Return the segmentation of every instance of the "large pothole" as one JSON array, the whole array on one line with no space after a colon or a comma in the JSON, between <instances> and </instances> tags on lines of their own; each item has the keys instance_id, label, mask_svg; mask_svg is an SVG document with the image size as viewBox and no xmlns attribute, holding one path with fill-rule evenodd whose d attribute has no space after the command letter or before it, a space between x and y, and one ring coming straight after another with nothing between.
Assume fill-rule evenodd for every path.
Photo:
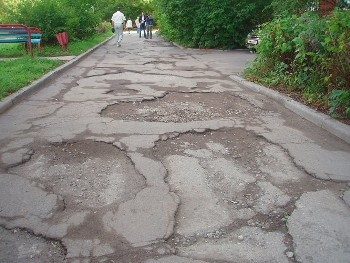
<instances>
[{"instance_id":1,"label":"large pothole","mask_svg":"<svg viewBox=\"0 0 350 263\"><path fill-rule=\"evenodd\" d=\"M222 119L249 118L254 118L254 111L259 111L259 109L253 106L246 101L227 92L228 93L172 93L162 98L149 101L136 102L132 103L122 103L109 106L102 112L102 116L116 119L133 120L148 122L167 122L181 123L195 121L204 121L216 119Z\"/></svg>"},{"instance_id":2,"label":"large pothole","mask_svg":"<svg viewBox=\"0 0 350 263\"><path fill-rule=\"evenodd\" d=\"M34 148L35 153L29 161L21 165L11 169L9 173L14 173L35 181L44 186L46 190L62 196L68 206L74 206L78 205L97 208L114 203L118 204L130 199L144 187L145 181L143 176L136 172L130 160L119 150L115 147L108 144L89 141L83 142L76 142L48 145Z\"/></svg>"}]
</instances>

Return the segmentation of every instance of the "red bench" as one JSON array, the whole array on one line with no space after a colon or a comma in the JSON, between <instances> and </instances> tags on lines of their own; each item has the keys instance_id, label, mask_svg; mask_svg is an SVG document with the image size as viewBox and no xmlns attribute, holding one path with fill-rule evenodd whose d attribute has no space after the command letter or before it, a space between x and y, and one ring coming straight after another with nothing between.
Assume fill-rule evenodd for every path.
<instances>
[{"instance_id":1,"label":"red bench","mask_svg":"<svg viewBox=\"0 0 350 263\"><path fill-rule=\"evenodd\" d=\"M33 56L33 44L37 44L39 51L41 51L41 41L42 33L40 29L39 28L31 27L21 24L0 24L0 44L3 43L24 43L25 45L26 53L29 50L30 55Z\"/></svg>"}]
</instances>

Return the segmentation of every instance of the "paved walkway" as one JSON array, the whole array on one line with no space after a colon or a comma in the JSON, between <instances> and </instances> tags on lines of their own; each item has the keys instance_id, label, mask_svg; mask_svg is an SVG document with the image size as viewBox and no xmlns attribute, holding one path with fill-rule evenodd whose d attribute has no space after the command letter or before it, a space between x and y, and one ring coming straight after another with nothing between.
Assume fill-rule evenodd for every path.
<instances>
[{"instance_id":1,"label":"paved walkway","mask_svg":"<svg viewBox=\"0 0 350 263\"><path fill-rule=\"evenodd\" d=\"M263 87L247 83L240 75L244 67L255 56L245 51L226 51L182 49L164 41L157 36L151 40L140 39L136 34L126 34L120 48L116 46L113 39L89 53L76 58L1 104L0 130L0 262L46 262L199 263L230 262L234 263L257 262L349 262L350 252L350 145L346 142L349 135L347 128Z\"/></svg>"}]
</instances>

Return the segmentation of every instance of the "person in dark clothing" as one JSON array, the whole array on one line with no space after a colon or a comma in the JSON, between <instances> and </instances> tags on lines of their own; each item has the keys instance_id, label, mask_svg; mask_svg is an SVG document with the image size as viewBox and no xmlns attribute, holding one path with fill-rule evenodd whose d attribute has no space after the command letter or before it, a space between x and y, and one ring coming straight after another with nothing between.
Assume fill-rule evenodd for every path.
<instances>
[{"instance_id":1,"label":"person in dark clothing","mask_svg":"<svg viewBox=\"0 0 350 263\"><path fill-rule=\"evenodd\" d=\"M153 18L151 14L149 14L146 19L146 29L147 33L146 38L152 39L152 35L153 23Z\"/></svg>"},{"instance_id":2,"label":"person in dark clothing","mask_svg":"<svg viewBox=\"0 0 350 263\"><path fill-rule=\"evenodd\" d=\"M141 34L143 30L144 37L147 38L146 33L146 20L147 16L146 16L143 11L139 17L140 29L139 36L141 39Z\"/></svg>"}]
</instances>

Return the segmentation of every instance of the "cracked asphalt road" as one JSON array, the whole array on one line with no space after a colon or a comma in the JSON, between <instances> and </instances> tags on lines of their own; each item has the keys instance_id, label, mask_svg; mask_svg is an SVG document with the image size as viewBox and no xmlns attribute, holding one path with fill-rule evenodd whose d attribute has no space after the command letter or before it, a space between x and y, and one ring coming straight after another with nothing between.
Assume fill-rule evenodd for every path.
<instances>
[{"instance_id":1,"label":"cracked asphalt road","mask_svg":"<svg viewBox=\"0 0 350 263\"><path fill-rule=\"evenodd\" d=\"M350 263L350 145L289 111L273 100L239 85L230 76L240 74L245 64L253 59L253 55L242 51L193 50L176 47L156 36L153 40L140 39L134 34L125 34L122 48L115 46L113 40L100 47L76 65L0 116L0 262L53 262L84 263L91 262L166 263L331 262Z\"/></svg>"}]
</instances>

